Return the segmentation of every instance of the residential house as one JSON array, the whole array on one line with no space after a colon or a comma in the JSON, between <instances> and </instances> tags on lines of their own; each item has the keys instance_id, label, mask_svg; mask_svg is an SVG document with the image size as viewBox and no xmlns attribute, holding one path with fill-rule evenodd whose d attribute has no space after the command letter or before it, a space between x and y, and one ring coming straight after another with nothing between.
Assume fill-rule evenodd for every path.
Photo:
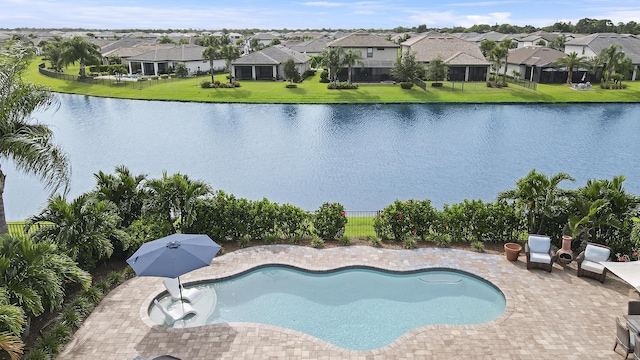
<instances>
[{"instance_id":1,"label":"residential house","mask_svg":"<svg viewBox=\"0 0 640 360\"><path fill-rule=\"evenodd\" d=\"M398 58L399 45L380 36L364 32L355 32L326 44L328 48L336 48L340 47L346 51L352 50L361 54L362 58L362 65L357 65L353 68L352 81L363 82L375 82L391 80L391 71L394 61ZM344 71L338 75L340 80L347 80L348 74Z\"/></svg>"},{"instance_id":2,"label":"residential house","mask_svg":"<svg viewBox=\"0 0 640 360\"><path fill-rule=\"evenodd\" d=\"M526 47L515 49L509 52L506 65L507 72L507 76L513 76L513 72L516 71L520 74L519 78L524 79L538 83L564 83L567 79L567 71L564 67L554 64L555 61L566 56L563 52L542 46L526 46ZM504 73L504 63L499 70L500 75ZM575 76L579 76L579 72L575 72Z\"/></svg>"},{"instance_id":3,"label":"residential house","mask_svg":"<svg viewBox=\"0 0 640 360\"><path fill-rule=\"evenodd\" d=\"M544 42L544 46L548 46L554 39L561 35L560 33L553 33L542 31L538 31L536 32L519 37L515 37L513 40L517 42L519 48L521 48L529 46L540 45ZM567 37L568 41L574 37Z\"/></svg>"},{"instance_id":4,"label":"residential house","mask_svg":"<svg viewBox=\"0 0 640 360\"><path fill-rule=\"evenodd\" d=\"M301 42L295 41L288 41L283 43L283 45L291 49L305 54L309 56L317 56L321 55L326 48L328 43L333 41L327 37L321 37Z\"/></svg>"},{"instance_id":5,"label":"residential house","mask_svg":"<svg viewBox=\"0 0 640 360\"><path fill-rule=\"evenodd\" d=\"M448 65L449 71L448 77L450 81L487 81L489 77L489 70L492 62L487 61L480 49L475 43L458 38L454 36L436 33L428 33L408 39L401 44L403 55L409 50L416 55L416 59L427 66L434 58L439 57Z\"/></svg>"},{"instance_id":6,"label":"residential house","mask_svg":"<svg viewBox=\"0 0 640 360\"><path fill-rule=\"evenodd\" d=\"M129 57L126 59L129 64L129 72L133 74L152 75L156 75L169 72L169 68L173 68L180 63L185 64L190 75L206 72L210 71L210 65L209 60L205 59L202 54L205 48L197 45L188 45L184 44L167 48L156 49L139 55ZM213 67L217 70L225 69L224 59L215 59Z\"/></svg>"},{"instance_id":7,"label":"residential house","mask_svg":"<svg viewBox=\"0 0 640 360\"><path fill-rule=\"evenodd\" d=\"M474 43L479 47L483 40L491 40L497 43L501 42L502 40L515 38L510 34L505 34L493 31L485 33L456 33L452 35L460 38Z\"/></svg>"},{"instance_id":8,"label":"residential house","mask_svg":"<svg viewBox=\"0 0 640 360\"><path fill-rule=\"evenodd\" d=\"M281 45L274 45L253 53L240 57L231 63L231 72L237 80L262 80L285 79L283 67L283 63L289 59L293 59L296 65L297 70L301 75L309 69L310 57L304 54Z\"/></svg>"},{"instance_id":9,"label":"residential house","mask_svg":"<svg viewBox=\"0 0 640 360\"><path fill-rule=\"evenodd\" d=\"M634 68L629 80L637 80L640 76L639 72L640 62L640 39L633 35L609 33L596 33L584 37L576 38L565 43L565 53L569 54L574 51L580 56L593 57L597 56L602 50L616 44L621 46L621 50L625 55L631 59Z\"/></svg>"},{"instance_id":10,"label":"residential house","mask_svg":"<svg viewBox=\"0 0 640 360\"><path fill-rule=\"evenodd\" d=\"M257 33L251 36L251 40L257 40L260 45L266 46L270 45L271 41L275 39L279 39L279 37L269 33Z\"/></svg>"}]
</instances>

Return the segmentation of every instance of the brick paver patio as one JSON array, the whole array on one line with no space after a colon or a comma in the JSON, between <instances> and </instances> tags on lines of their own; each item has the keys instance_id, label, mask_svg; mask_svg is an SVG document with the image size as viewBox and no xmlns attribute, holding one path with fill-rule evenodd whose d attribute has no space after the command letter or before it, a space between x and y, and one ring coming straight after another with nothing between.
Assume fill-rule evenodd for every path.
<instances>
[{"instance_id":1,"label":"brick paver patio","mask_svg":"<svg viewBox=\"0 0 640 360\"><path fill-rule=\"evenodd\" d=\"M437 325L413 330L386 347L369 351L345 350L308 335L296 331L254 323L225 323L185 329L170 329L153 323L145 313L153 298L165 290L160 278L139 277L131 279L109 293L81 327L59 358L64 359L132 359L138 355L146 357L162 354L171 354L184 360L201 359L467 359L618 359L622 354L612 351L615 340L615 316L626 314L627 300L637 297L629 286L610 274L604 284L589 278L577 278L575 264L564 266L555 264L552 273L537 269L528 271L522 255L517 262L510 262L503 256L448 249L387 250L368 247L344 247L319 250L302 246L273 245L247 248L215 258L210 267L199 269L180 278L185 282L229 276L262 264L277 263L317 270L330 269L353 265L363 265L395 270L409 270L436 267L446 267L467 271L489 280L503 291L507 302L506 310L499 318L486 324L461 326Z\"/></svg>"}]
</instances>

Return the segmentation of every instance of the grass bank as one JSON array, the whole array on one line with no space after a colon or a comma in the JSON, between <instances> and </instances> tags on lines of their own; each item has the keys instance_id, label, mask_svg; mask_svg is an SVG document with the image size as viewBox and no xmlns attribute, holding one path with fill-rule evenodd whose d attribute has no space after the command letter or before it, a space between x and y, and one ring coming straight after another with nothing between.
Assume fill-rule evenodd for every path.
<instances>
[{"instance_id":1,"label":"grass bank","mask_svg":"<svg viewBox=\"0 0 640 360\"><path fill-rule=\"evenodd\" d=\"M48 77L40 74L37 69L38 62L33 62L25 77L28 81L49 86L55 92L127 99L224 103L282 103L286 104L403 103L591 103L614 102L631 103L640 101L640 82L625 82L627 88L623 90L602 90L597 85L591 90L574 90L565 85L551 85L539 84L536 91L511 84L505 88L487 88L485 82L465 83L463 89L460 83L445 82L442 88L433 88L428 86L426 92L417 87L407 90L401 89L399 85L385 84L361 84L357 90L327 90L327 84L319 83L319 75L307 78L294 89L285 88L286 82L262 81L241 81L241 87L225 89L201 89L200 82L211 77L206 76L168 81L161 80L138 86L112 85L108 82L96 84L62 80ZM216 75L216 80L226 81L226 74ZM77 73L75 68L68 68L67 73Z\"/></svg>"}]
</instances>

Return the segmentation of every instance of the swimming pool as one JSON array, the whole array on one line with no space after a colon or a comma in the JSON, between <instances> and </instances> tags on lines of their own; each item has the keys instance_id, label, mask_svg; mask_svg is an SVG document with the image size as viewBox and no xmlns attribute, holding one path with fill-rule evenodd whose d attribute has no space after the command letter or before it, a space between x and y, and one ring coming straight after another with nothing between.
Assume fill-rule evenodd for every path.
<instances>
[{"instance_id":1,"label":"swimming pool","mask_svg":"<svg viewBox=\"0 0 640 360\"><path fill-rule=\"evenodd\" d=\"M196 316L174 323L172 327L191 327L222 322L247 322L267 324L295 330L311 335L343 348L354 350L369 350L386 346L413 329L436 324L478 324L490 321L501 315L506 305L505 297L499 289L490 283L475 276L457 270L435 269L407 272L393 272L365 267L352 267L320 272L314 272L288 266L270 265L252 269L236 276L195 285L204 294L191 305L199 312ZM152 305L149 310L150 319L164 325L164 318L159 309ZM158 298L163 306L179 306L168 295ZM217 304L213 307L213 297L217 295Z\"/></svg>"}]
</instances>

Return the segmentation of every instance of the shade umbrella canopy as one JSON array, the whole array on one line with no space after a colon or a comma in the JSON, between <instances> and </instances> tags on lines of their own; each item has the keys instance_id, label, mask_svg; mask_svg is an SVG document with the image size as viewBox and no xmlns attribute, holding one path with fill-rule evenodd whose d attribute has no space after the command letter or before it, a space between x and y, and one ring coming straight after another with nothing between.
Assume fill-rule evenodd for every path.
<instances>
[{"instance_id":1,"label":"shade umbrella canopy","mask_svg":"<svg viewBox=\"0 0 640 360\"><path fill-rule=\"evenodd\" d=\"M601 262L607 269L636 289L640 292L640 261L632 261L628 262Z\"/></svg>"},{"instance_id":2,"label":"shade umbrella canopy","mask_svg":"<svg viewBox=\"0 0 640 360\"><path fill-rule=\"evenodd\" d=\"M152 276L172 278L176 278L182 275L199 268L209 266L212 260L221 247L206 235L196 234L175 234L145 243L126 261L133 269L138 276Z\"/></svg>"}]
</instances>

